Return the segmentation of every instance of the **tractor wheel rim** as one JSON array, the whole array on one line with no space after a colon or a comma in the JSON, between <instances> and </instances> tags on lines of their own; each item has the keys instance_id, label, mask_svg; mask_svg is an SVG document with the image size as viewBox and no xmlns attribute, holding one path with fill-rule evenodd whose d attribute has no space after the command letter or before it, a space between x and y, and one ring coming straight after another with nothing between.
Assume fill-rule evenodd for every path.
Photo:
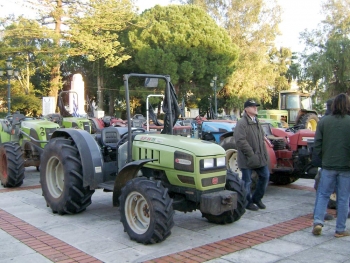
<instances>
[{"instance_id":1,"label":"tractor wheel rim","mask_svg":"<svg viewBox=\"0 0 350 263\"><path fill-rule=\"evenodd\" d=\"M64 189L64 173L63 166L59 159L56 157L51 157L48 161L47 166L46 177L48 189L51 195L55 198L59 198L61 195Z\"/></svg>"},{"instance_id":2,"label":"tractor wheel rim","mask_svg":"<svg viewBox=\"0 0 350 263\"><path fill-rule=\"evenodd\" d=\"M230 150L226 150L227 162L227 168L231 169L233 172L238 173L240 179L241 178L242 180L242 175L241 171L238 167L237 156L238 158L238 153L236 149L228 149Z\"/></svg>"},{"instance_id":3,"label":"tractor wheel rim","mask_svg":"<svg viewBox=\"0 0 350 263\"><path fill-rule=\"evenodd\" d=\"M316 131L317 124L316 120L313 120L313 119L309 121L307 125L307 129L311 130L312 131Z\"/></svg>"},{"instance_id":4,"label":"tractor wheel rim","mask_svg":"<svg viewBox=\"0 0 350 263\"><path fill-rule=\"evenodd\" d=\"M150 210L149 205L147 201L144 196L139 193L135 191L134 191L130 193L129 193L126 199L125 204L125 213L126 219L131 230L138 234L143 234L148 230L150 223Z\"/></svg>"}]
</instances>

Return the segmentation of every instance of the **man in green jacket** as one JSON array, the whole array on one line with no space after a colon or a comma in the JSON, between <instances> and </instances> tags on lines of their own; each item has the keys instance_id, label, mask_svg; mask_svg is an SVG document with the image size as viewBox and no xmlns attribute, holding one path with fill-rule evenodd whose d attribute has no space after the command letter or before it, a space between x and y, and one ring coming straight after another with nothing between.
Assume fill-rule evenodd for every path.
<instances>
[{"instance_id":1,"label":"man in green jacket","mask_svg":"<svg viewBox=\"0 0 350 263\"><path fill-rule=\"evenodd\" d=\"M330 196L336 187L337 199L337 216L335 233L335 237L349 236L350 234L346 229L346 220L348 215L350 191L350 142L349 138L350 122L350 117L348 114L350 107L350 102L349 97L343 93L336 96L332 105L331 114L324 117L320 120L317 126L315 137L314 151L322 160L322 173L318 187L317 196L317 202L315 203L314 218L314 226L312 232L315 235L320 235L324 224L324 216L326 212L327 204Z\"/></svg>"},{"instance_id":2,"label":"man in green jacket","mask_svg":"<svg viewBox=\"0 0 350 263\"><path fill-rule=\"evenodd\" d=\"M246 209L254 211L261 209L265 209L266 207L261 200L264 196L267 185L269 181L268 156L264 140L264 132L257 118L258 112L257 107L261 105L249 98L244 104L244 112L242 118L237 123L234 133L238 154L237 158L238 166L242 172L242 178L245 183L245 187L247 195L247 204ZM255 191L251 195L250 185L251 187L251 175L254 170L259 176Z\"/></svg>"}]
</instances>

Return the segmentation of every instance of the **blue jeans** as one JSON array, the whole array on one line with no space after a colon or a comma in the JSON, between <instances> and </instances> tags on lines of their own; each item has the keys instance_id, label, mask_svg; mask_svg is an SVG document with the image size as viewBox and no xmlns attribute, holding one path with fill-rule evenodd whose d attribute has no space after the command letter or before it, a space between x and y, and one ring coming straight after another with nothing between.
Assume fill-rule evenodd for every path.
<instances>
[{"instance_id":1,"label":"blue jeans","mask_svg":"<svg viewBox=\"0 0 350 263\"><path fill-rule=\"evenodd\" d=\"M337 210L336 231L341 232L345 231L346 227L346 222L348 214L349 208L350 186L350 171L339 171L322 169L322 173L318 187L316 200L314 214L314 225L319 224L324 225L324 216L326 212L327 206L330 196L334 191L336 186L337 198Z\"/></svg>"},{"instance_id":2,"label":"blue jeans","mask_svg":"<svg viewBox=\"0 0 350 263\"><path fill-rule=\"evenodd\" d=\"M268 166L267 165L256 169L240 169L242 172L242 179L245 183L245 188L247 196L247 205L261 201L265 193L267 185L268 185L270 175L269 172ZM258 175L258 181L256 187L256 188L253 194L251 194L251 175L254 170Z\"/></svg>"}]
</instances>

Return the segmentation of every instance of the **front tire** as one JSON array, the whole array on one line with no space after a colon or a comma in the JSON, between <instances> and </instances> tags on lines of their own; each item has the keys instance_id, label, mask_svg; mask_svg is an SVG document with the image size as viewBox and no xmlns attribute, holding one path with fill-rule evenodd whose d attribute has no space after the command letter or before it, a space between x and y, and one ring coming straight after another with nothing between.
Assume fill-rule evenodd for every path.
<instances>
[{"instance_id":1,"label":"front tire","mask_svg":"<svg viewBox=\"0 0 350 263\"><path fill-rule=\"evenodd\" d=\"M228 170L227 173L226 183L225 187L227 190L234 191L237 193L237 208L230 211L227 211L218 216L204 213L201 215L204 217L210 222L218 224L225 224L232 223L239 220L246 210L245 209L247 201L246 200L246 192L244 186L244 182L239 178L238 174L233 172L232 170Z\"/></svg>"},{"instance_id":2,"label":"front tire","mask_svg":"<svg viewBox=\"0 0 350 263\"><path fill-rule=\"evenodd\" d=\"M171 229L174 224L173 217L174 213L172 205L172 199L169 197L167 188L163 187L160 181L153 181L143 177L137 177L127 182L121 193L120 200L121 221L124 227L124 231L128 233L130 239L145 244L152 244L161 242L167 238L171 233Z\"/></svg>"},{"instance_id":3,"label":"front tire","mask_svg":"<svg viewBox=\"0 0 350 263\"><path fill-rule=\"evenodd\" d=\"M317 126L319 119L317 115L313 113L306 113L301 117L299 122L298 125L303 124L305 129L308 129L312 131L316 131Z\"/></svg>"},{"instance_id":4,"label":"front tire","mask_svg":"<svg viewBox=\"0 0 350 263\"><path fill-rule=\"evenodd\" d=\"M24 168L24 159L22 149L18 143L8 142L10 143L1 144L0 149L0 176L1 184L5 187L18 187L23 184L24 174L25 169Z\"/></svg>"},{"instance_id":5,"label":"front tire","mask_svg":"<svg viewBox=\"0 0 350 263\"><path fill-rule=\"evenodd\" d=\"M54 138L45 146L40 167L40 178L43 194L48 205L54 213L65 214L74 214L84 211L91 203L91 197L95 190L89 190L88 187L83 187L83 174L80 154L74 142L72 139L59 138Z\"/></svg>"}]
</instances>

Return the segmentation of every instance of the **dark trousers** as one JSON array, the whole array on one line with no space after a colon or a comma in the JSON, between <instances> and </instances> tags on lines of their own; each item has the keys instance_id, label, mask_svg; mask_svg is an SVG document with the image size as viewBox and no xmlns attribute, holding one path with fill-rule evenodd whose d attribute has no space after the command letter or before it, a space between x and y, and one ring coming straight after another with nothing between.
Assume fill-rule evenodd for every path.
<instances>
[{"instance_id":1,"label":"dark trousers","mask_svg":"<svg viewBox=\"0 0 350 263\"><path fill-rule=\"evenodd\" d=\"M270 176L268 167L267 165L262 167L254 169L241 169L242 173L242 179L245 183L245 188L247 196L247 204L259 202L263 197L265 193L269 180L269 176ZM253 171L255 171L258 175L258 181L256 187L256 188L253 194L251 192L251 183L252 181L251 176Z\"/></svg>"}]
</instances>

